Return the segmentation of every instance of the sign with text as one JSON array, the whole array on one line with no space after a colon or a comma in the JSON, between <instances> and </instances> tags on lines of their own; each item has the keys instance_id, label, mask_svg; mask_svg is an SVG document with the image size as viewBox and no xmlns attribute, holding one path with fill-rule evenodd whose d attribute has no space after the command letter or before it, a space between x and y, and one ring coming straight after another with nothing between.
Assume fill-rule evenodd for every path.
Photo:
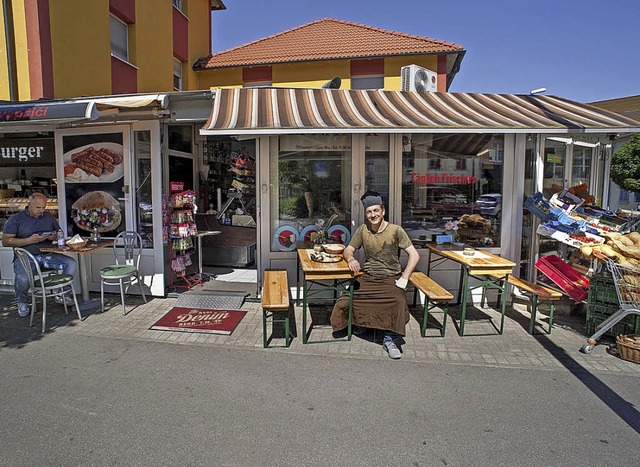
<instances>
[{"instance_id":1,"label":"sign with text","mask_svg":"<svg viewBox=\"0 0 640 467\"><path fill-rule=\"evenodd\" d=\"M10 167L54 166L55 162L54 138L26 138L24 139L0 139L0 167Z\"/></svg>"},{"instance_id":2,"label":"sign with text","mask_svg":"<svg viewBox=\"0 0 640 467\"><path fill-rule=\"evenodd\" d=\"M95 105L91 103L60 103L38 104L28 103L30 104L0 105L0 122L44 121L62 119L87 119L91 120L95 119L99 116L99 112L95 109Z\"/></svg>"},{"instance_id":3,"label":"sign with text","mask_svg":"<svg viewBox=\"0 0 640 467\"><path fill-rule=\"evenodd\" d=\"M470 176L462 174L436 173L437 174L411 172L411 179L412 183L418 183L422 185L433 184L467 184L471 185L477 183L477 178L474 176Z\"/></svg>"}]
</instances>

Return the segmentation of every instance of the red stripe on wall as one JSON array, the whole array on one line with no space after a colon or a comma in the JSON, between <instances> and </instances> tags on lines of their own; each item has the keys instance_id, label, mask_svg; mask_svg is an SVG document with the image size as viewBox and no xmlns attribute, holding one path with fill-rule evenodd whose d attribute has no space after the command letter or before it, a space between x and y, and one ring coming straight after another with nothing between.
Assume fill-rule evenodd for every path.
<instances>
[{"instance_id":1,"label":"red stripe on wall","mask_svg":"<svg viewBox=\"0 0 640 467\"><path fill-rule=\"evenodd\" d=\"M173 56L183 62L189 61L188 54L188 21L186 17L173 6Z\"/></svg>"},{"instance_id":2,"label":"red stripe on wall","mask_svg":"<svg viewBox=\"0 0 640 467\"><path fill-rule=\"evenodd\" d=\"M351 60L350 65L350 72L351 76L364 75L384 75L384 58L376 58L374 59L357 59Z\"/></svg>"},{"instance_id":3,"label":"red stripe on wall","mask_svg":"<svg viewBox=\"0 0 640 467\"><path fill-rule=\"evenodd\" d=\"M253 67L244 67L242 71L243 82L272 82L272 70L271 66L255 66Z\"/></svg>"},{"instance_id":4,"label":"red stripe on wall","mask_svg":"<svg viewBox=\"0 0 640 467\"><path fill-rule=\"evenodd\" d=\"M109 0L109 11L120 19L127 24L131 24L135 23L135 0Z\"/></svg>"},{"instance_id":5,"label":"red stripe on wall","mask_svg":"<svg viewBox=\"0 0 640 467\"><path fill-rule=\"evenodd\" d=\"M437 86L437 92L447 92L447 55L438 55L437 68L438 77Z\"/></svg>"},{"instance_id":6,"label":"red stripe on wall","mask_svg":"<svg viewBox=\"0 0 640 467\"><path fill-rule=\"evenodd\" d=\"M50 98L54 97L51 33L50 29L48 0L25 0L25 15L27 36L28 56L28 64L30 84L30 94L29 99Z\"/></svg>"},{"instance_id":7,"label":"red stripe on wall","mask_svg":"<svg viewBox=\"0 0 640 467\"><path fill-rule=\"evenodd\" d=\"M112 93L113 94L137 93L137 71L135 67L112 56L111 59L111 71Z\"/></svg>"}]
</instances>

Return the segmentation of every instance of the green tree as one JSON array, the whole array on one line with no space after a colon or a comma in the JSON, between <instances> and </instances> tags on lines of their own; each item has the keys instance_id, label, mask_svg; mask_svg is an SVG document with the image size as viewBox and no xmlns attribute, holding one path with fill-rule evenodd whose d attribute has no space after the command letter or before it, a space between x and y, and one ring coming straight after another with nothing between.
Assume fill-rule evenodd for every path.
<instances>
[{"instance_id":1,"label":"green tree","mask_svg":"<svg viewBox=\"0 0 640 467\"><path fill-rule=\"evenodd\" d=\"M611 164L611 179L624 190L631 192L640 193L640 134L636 134L632 138L613 154Z\"/></svg>"}]
</instances>

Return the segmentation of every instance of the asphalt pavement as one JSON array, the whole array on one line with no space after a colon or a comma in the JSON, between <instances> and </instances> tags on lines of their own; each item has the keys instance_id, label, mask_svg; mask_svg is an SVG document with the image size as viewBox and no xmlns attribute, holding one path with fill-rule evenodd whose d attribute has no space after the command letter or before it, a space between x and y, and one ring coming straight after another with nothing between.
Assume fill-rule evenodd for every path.
<instances>
[{"instance_id":1,"label":"asphalt pavement","mask_svg":"<svg viewBox=\"0 0 640 467\"><path fill-rule=\"evenodd\" d=\"M588 356L577 351L585 339L578 320L559 316L550 335L528 335L528 314L517 306L509 308L503 336L496 335L490 322L500 317L493 309L474 309L466 328L491 335L459 337L451 317L445 337L421 338L416 312L409 323L401 361L391 361L380 347L379 336L301 344L301 307L296 307L294 320L298 334L291 347L263 349L260 303L246 301L241 308L247 313L231 336L149 330L173 306L174 298L152 299L145 305L140 298L127 296L127 315L123 315L118 295L112 295L105 313L88 313L83 321L52 304L50 311L51 330L42 334L38 324L29 329L27 320L18 318L9 296L0 302L0 402L3 406L0 427L0 465L369 465L373 464L422 465L635 465L640 419L639 365L621 360L601 344ZM334 339L319 306L315 311L311 342Z\"/></svg>"}]
</instances>

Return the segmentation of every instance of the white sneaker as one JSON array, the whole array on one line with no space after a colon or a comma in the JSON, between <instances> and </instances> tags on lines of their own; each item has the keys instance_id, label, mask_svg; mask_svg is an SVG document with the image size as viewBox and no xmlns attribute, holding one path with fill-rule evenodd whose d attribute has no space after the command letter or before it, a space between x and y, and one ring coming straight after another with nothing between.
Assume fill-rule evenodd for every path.
<instances>
[{"instance_id":1,"label":"white sneaker","mask_svg":"<svg viewBox=\"0 0 640 467\"><path fill-rule=\"evenodd\" d=\"M76 304L74 302L73 300L70 296L64 295L64 300L68 306L72 306ZM63 297L59 295L56 295L54 301L59 304L63 304Z\"/></svg>"},{"instance_id":2,"label":"white sneaker","mask_svg":"<svg viewBox=\"0 0 640 467\"><path fill-rule=\"evenodd\" d=\"M30 312L29 304L25 303L18 303L18 313L19 317L23 318L29 316Z\"/></svg>"},{"instance_id":3,"label":"white sneaker","mask_svg":"<svg viewBox=\"0 0 640 467\"><path fill-rule=\"evenodd\" d=\"M402 355L400 351L397 347L395 343L392 341L387 341L383 343L383 348L387 351L390 358L395 359L400 359Z\"/></svg>"}]
</instances>

